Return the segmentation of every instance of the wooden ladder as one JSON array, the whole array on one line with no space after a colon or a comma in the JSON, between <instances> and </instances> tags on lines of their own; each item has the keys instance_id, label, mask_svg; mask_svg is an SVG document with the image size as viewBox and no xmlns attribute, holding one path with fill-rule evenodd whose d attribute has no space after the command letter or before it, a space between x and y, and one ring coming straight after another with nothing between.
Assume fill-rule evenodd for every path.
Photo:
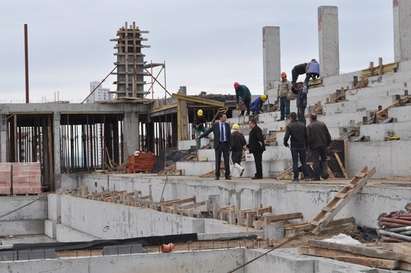
<instances>
[{"instance_id":1,"label":"wooden ladder","mask_svg":"<svg viewBox=\"0 0 411 273\"><path fill-rule=\"evenodd\" d=\"M320 213L315 216L311 222L313 229L312 233L319 234L342 208L352 199L352 197L364 187L370 177L371 178L376 172L375 168L368 170L368 167L364 167L358 175L354 176L350 182L341 189L327 205L323 208Z\"/></svg>"}]
</instances>

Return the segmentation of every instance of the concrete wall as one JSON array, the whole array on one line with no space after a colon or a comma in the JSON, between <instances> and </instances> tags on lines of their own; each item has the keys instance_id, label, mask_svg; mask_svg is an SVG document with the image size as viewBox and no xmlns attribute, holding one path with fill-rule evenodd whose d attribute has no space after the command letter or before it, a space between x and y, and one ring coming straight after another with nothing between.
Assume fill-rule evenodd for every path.
<instances>
[{"instance_id":1,"label":"concrete wall","mask_svg":"<svg viewBox=\"0 0 411 273\"><path fill-rule=\"evenodd\" d=\"M233 249L229 250L200 251L190 252L177 252L166 254L143 254L93 257L68 258L9 262L0 262L0 272L17 273L43 273L47 272L60 273L138 273L166 272L169 273L220 273L227 272L243 263L244 259L244 249ZM238 273L245 273L241 269Z\"/></svg>"},{"instance_id":2,"label":"concrete wall","mask_svg":"<svg viewBox=\"0 0 411 273\"><path fill-rule=\"evenodd\" d=\"M43 222L47 217L47 199L42 198L27 206L20 209L19 208L29 203L38 198L37 196L6 196L4 197L0 197L0 215L4 215L16 209L18 210L0 219L0 236L19 235L44 234L44 226Z\"/></svg>"},{"instance_id":3,"label":"concrete wall","mask_svg":"<svg viewBox=\"0 0 411 273\"><path fill-rule=\"evenodd\" d=\"M57 223L53 220L47 222L47 230L51 235L55 229L55 236L58 241L67 241L90 240L99 238L106 239L120 239L138 237L190 233L201 233L216 234L248 231L249 229L239 226L227 224L223 221L212 219L204 219L188 217L179 215L160 212L150 209L139 208L106 202L97 201L65 195L49 194L50 199L60 199L61 203L60 207L61 223ZM57 202L50 202L50 209L54 211ZM53 219L57 216L52 215ZM55 228L52 224L56 224Z\"/></svg>"},{"instance_id":4,"label":"concrete wall","mask_svg":"<svg viewBox=\"0 0 411 273\"><path fill-rule=\"evenodd\" d=\"M320 6L318 9L318 21L319 53L320 73L322 77L334 76L339 74L339 41L338 18L338 8L334 6Z\"/></svg>"},{"instance_id":5,"label":"concrete wall","mask_svg":"<svg viewBox=\"0 0 411 273\"><path fill-rule=\"evenodd\" d=\"M402 61L411 59L411 27L410 29L411 21L411 1L407 0L393 0L393 9L394 31L394 51L395 61Z\"/></svg>"},{"instance_id":6,"label":"concrete wall","mask_svg":"<svg viewBox=\"0 0 411 273\"><path fill-rule=\"evenodd\" d=\"M271 181L250 182L248 180L216 181L191 177L168 177L168 181L165 187L164 196L165 200L196 196L198 201L203 201L208 199L210 195L219 195L219 206L235 205L244 209L249 208L255 208L261 206L272 206L276 213L302 212L306 219L310 219L323 208L335 194L341 186L330 184L316 184L312 183L298 184L288 184ZM411 201L411 189L406 187L383 185L367 185L337 216L337 218L354 216L358 224L376 228L379 213L403 209L405 205ZM102 187L106 189L126 190L130 192L140 190L144 195L152 192L154 200L159 200L164 184L164 177L154 176L134 176L111 175L108 180L106 175L84 175L81 182L89 187L90 191L100 191Z\"/></svg>"},{"instance_id":7,"label":"concrete wall","mask_svg":"<svg viewBox=\"0 0 411 273\"><path fill-rule=\"evenodd\" d=\"M268 93L268 91L276 87L276 82L278 82L280 78L281 68L281 55L280 32L280 27L276 26L265 26L262 31L263 33L263 70L264 90L264 94L273 95Z\"/></svg>"}]
</instances>

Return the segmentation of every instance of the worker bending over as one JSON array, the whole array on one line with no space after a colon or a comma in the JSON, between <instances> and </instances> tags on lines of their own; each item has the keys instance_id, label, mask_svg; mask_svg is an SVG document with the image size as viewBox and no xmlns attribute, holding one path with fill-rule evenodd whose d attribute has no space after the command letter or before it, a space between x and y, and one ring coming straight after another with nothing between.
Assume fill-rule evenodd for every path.
<instances>
[{"instance_id":1,"label":"worker bending over","mask_svg":"<svg viewBox=\"0 0 411 273\"><path fill-rule=\"evenodd\" d=\"M305 82L304 82L307 88L308 88L310 79L315 79L319 78L320 74L320 66L316 59L312 59L308 64L306 70L306 75Z\"/></svg>"},{"instance_id":2,"label":"worker bending over","mask_svg":"<svg viewBox=\"0 0 411 273\"><path fill-rule=\"evenodd\" d=\"M253 115L257 115L261 112L263 112L263 110L262 108L265 102L267 101L268 97L267 95L262 95L258 97L251 103L250 108L250 109L253 114Z\"/></svg>"},{"instance_id":3,"label":"worker bending over","mask_svg":"<svg viewBox=\"0 0 411 273\"><path fill-rule=\"evenodd\" d=\"M314 162L314 175L313 180L319 181L321 176L324 180L328 178L327 156L327 152L328 148L331 143L331 136L326 125L322 122L317 120L317 115L313 113L310 116L310 123L307 127L307 132L308 146L310 149L312 158Z\"/></svg>"},{"instance_id":4,"label":"worker bending over","mask_svg":"<svg viewBox=\"0 0 411 273\"><path fill-rule=\"evenodd\" d=\"M244 116L245 110L246 109L247 112L246 113L248 116L250 113L250 109L251 95L250 91L247 86L243 85L241 85L237 82L235 82L234 85L235 92L236 94L236 98L237 108L242 108L241 111L241 116ZM240 102L245 106L242 107L240 107Z\"/></svg>"},{"instance_id":5,"label":"worker bending over","mask_svg":"<svg viewBox=\"0 0 411 273\"><path fill-rule=\"evenodd\" d=\"M302 75L306 73L307 69L307 63L301 63L303 64L299 64L293 67L292 72L292 85L294 86L296 83L299 75Z\"/></svg>"},{"instance_id":6,"label":"worker bending over","mask_svg":"<svg viewBox=\"0 0 411 273\"><path fill-rule=\"evenodd\" d=\"M237 168L240 172L240 177L243 175L244 171L244 167L241 166L241 163L243 155L243 151L246 146L246 141L244 135L240 132L240 128L239 124L233 124L232 128L231 141L231 149L232 153L231 158L232 156L233 167Z\"/></svg>"},{"instance_id":7,"label":"worker bending over","mask_svg":"<svg viewBox=\"0 0 411 273\"><path fill-rule=\"evenodd\" d=\"M290 105L291 89L291 85L287 78L287 74L283 71L281 74L281 81L278 86L277 95L277 99L279 102L281 115L280 120L288 119L287 118L290 112Z\"/></svg>"},{"instance_id":8,"label":"worker bending over","mask_svg":"<svg viewBox=\"0 0 411 273\"><path fill-rule=\"evenodd\" d=\"M304 175L305 180L308 180L309 176L307 169L306 162L306 151L307 133L305 124L297 120L297 115L294 111L290 115L290 123L286 126L286 130L284 138L284 146L289 147L288 141L291 137L291 148L290 146L291 151L293 166L293 182L299 182L299 173L298 160L300 160L301 165L301 169Z\"/></svg>"}]
</instances>

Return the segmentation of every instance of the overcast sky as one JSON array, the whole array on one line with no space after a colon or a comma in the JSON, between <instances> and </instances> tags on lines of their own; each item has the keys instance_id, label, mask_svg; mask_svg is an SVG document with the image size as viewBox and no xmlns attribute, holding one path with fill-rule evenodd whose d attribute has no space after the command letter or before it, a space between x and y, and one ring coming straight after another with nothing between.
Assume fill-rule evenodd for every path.
<instances>
[{"instance_id":1,"label":"overcast sky","mask_svg":"<svg viewBox=\"0 0 411 273\"><path fill-rule=\"evenodd\" d=\"M146 36L152 48L145 49L146 61L167 61L167 86L172 91L185 84L192 95L202 91L232 93L232 81L238 81L249 86L254 94L262 93L263 88L262 57L262 26L277 25L281 27L281 45L282 69L290 73L292 66L318 56L317 9L319 5L335 5L339 6L340 60L341 73L365 68L372 59L376 62L380 55L386 63L393 61L393 37L392 0L386 0L190 0L44 0L28 1L16 0L10 1L0 0L0 101L18 101L24 99L24 76L23 23L29 23L30 77L31 99L38 102L44 97L51 101L56 91L60 91L60 99L79 101L88 94L90 81L101 79L113 68L113 43L108 40L114 37L117 29L127 22L135 21L142 29L151 31ZM112 79L104 85L113 89ZM156 95L164 94L157 88Z\"/></svg>"}]
</instances>

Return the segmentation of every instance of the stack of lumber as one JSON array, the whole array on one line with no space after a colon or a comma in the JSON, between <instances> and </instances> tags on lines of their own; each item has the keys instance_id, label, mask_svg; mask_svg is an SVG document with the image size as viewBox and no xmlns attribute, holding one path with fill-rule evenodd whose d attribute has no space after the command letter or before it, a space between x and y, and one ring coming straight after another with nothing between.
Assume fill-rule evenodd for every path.
<instances>
[{"instance_id":1,"label":"stack of lumber","mask_svg":"<svg viewBox=\"0 0 411 273\"><path fill-rule=\"evenodd\" d=\"M381 236L382 241L391 242L411 242L411 203L405 206L406 211L396 211L389 213L385 213L381 214L378 218L378 224L380 229L376 232Z\"/></svg>"},{"instance_id":2,"label":"stack of lumber","mask_svg":"<svg viewBox=\"0 0 411 273\"><path fill-rule=\"evenodd\" d=\"M318 115L322 115L323 113L323 108L321 102L322 101L319 101L313 105L309 106L309 113L314 113Z\"/></svg>"},{"instance_id":3,"label":"stack of lumber","mask_svg":"<svg viewBox=\"0 0 411 273\"><path fill-rule=\"evenodd\" d=\"M151 172L153 170L155 163L155 155L151 152L145 152L139 151L134 154L129 156L127 161L126 168L127 173L147 172Z\"/></svg>"},{"instance_id":4,"label":"stack of lumber","mask_svg":"<svg viewBox=\"0 0 411 273\"><path fill-rule=\"evenodd\" d=\"M337 89L335 93L330 94L328 98L326 99L326 103L336 103L341 101L345 101L346 99L346 94L345 94L348 89L342 88L341 89Z\"/></svg>"},{"instance_id":5,"label":"stack of lumber","mask_svg":"<svg viewBox=\"0 0 411 273\"><path fill-rule=\"evenodd\" d=\"M404 270L411 270L411 244L406 243L388 244L380 244L366 245L362 244L356 245L343 244L339 243L314 240L308 242L308 246L300 247L299 250L300 254L314 256L323 257L370 267L393 270L397 269Z\"/></svg>"}]
</instances>

